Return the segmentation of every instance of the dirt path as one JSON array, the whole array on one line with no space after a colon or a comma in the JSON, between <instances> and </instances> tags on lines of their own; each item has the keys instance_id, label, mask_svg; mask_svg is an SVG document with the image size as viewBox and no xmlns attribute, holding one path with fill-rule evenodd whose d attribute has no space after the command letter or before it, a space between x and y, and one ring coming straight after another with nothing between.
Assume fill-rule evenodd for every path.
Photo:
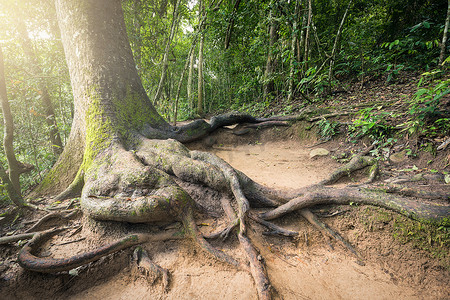
<instances>
[{"instance_id":1,"label":"dirt path","mask_svg":"<svg viewBox=\"0 0 450 300\"><path fill-rule=\"evenodd\" d=\"M408 273L421 272L419 263L410 260L422 258L408 257L409 250L405 250L406 257L399 260L395 253L388 259L383 258L384 253L377 253L378 236L360 232L365 228L354 221L352 228L345 232L345 223L352 215L342 218L333 218L332 225L344 230L344 234L357 248L361 244L363 255L370 256L365 266L358 265L355 259L349 252L338 246L333 250L327 247L321 235L298 216L291 216L280 220L278 224L302 232L300 238L293 240L282 238L261 236L261 228L256 225L251 228L250 235L266 260L269 277L278 294L276 298L283 299L444 299L449 292L445 282L439 282L440 273L428 273L433 278L413 277ZM127 268L111 279L75 295L69 299L257 299L251 276L247 272L239 271L218 262L195 249L190 242L167 242L145 247L155 262L168 269L172 275L170 291L165 293L159 283L151 286L145 277L131 274ZM261 144L233 146L229 145L215 146L212 151L258 182L277 188L294 188L318 182L338 165L331 157L309 158L310 149L294 141ZM238 256L237 242L215 244ZM211 225L212 220L203 220L201 225ZM389 237L381 243L388 244L393 238ZM409 264L409 269L404 269L405 262Z\"/></svg>"}]
</instances>

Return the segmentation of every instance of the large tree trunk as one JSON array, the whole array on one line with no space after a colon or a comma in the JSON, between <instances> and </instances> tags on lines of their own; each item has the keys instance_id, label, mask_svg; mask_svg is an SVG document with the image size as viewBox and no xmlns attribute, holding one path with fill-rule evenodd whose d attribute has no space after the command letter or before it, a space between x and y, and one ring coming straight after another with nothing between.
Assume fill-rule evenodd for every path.
<instances>
[{"instance_id":1,"label":"large tree trunk","mask_svg":"<svg viewBox=\"0 0 450 300\"><path fill-rule=\"evenodd\" d=\"M75 113L69 138L63 153L54 167L41 184L36 192L43 193L63 191L78 173L76 181L80 181L83 174L96 156L111 145L112 141L118 140L125 143L130 142L135 134L140 131L145 131L149 123L156 128L163 129L169 126L153 107L142 85L136 70L126 32L122 10L119 1L93 1L86 1L82 4L72 1L56 1L58 19L73 91Z\"/></svg>"}]
</instances>

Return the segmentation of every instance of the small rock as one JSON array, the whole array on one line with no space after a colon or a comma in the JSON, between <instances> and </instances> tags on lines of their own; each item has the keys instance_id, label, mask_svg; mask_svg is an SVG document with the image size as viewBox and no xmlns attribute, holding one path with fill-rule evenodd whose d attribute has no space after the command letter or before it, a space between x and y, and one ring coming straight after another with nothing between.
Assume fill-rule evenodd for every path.
<instances>
[{"instance_id":1,"label":"small rock","mask_svg":"<svg viewBox=\"0 0 450 300\"><path fill-rule=\"evenodd\" d=\"M390 162L396 164L396 163L400 163L406 161L408 158L406 152L406 150L403 150L403 151L392 154L389 158Z\"/></svg>"},{"instance_id":2,"label":"small rock","mask_svg":"<svg viewBox=\"0 0 450 300\"><path fill-rule=\"evenodd\" d=\"M446 174L444 178L446 184L450 184L450 174Z\"/></svg>"},{"instance_id":3,"label":"small rock","mask_svg":"<svg viewBox=\"0 0 450 300\"><path fill-rule=\"evenodd\" d=\"M311 150L310 154L310 158L313 158L317 156L326 156L330 153L327 149L323 148L318 148Z\"/></svg>"}]
</instances>

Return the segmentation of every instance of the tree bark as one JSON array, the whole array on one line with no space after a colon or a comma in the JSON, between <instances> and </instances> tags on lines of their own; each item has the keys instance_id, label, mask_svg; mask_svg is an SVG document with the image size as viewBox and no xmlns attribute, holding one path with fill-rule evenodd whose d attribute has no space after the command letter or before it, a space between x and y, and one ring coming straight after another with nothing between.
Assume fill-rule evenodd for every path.
<instances>
[{"instance_id":1,"label":"tree bark","mask_svg":"<svg viewBox=\"0 0 450 300\"><path fill-rule=\"evenodd\" d=\"M60 135L56 121L54 107L44 78L39 78L39 88L42 94L41 95L42 106L44 109L46 120L47 125L49 126L49 139L51 144L51 148L53 152L56 156L60 155L63 149L63 147ZM26 28L23 18L20 17L16 19L17 28L16 28L20 36L20 40L25 54L28 59L31 68L35 76L43 76L44 74L39 64Z\"/></svg>"},{"instance_id":2,"label":"tree bark","mask_svg":"<svg viewBox=\"0 0 450 300\"><path fill-rule=\"evenodd\" d=\"M168 58L171 47L171 44L173 40L178 24L178 16L179 0L175 2L174 12L173 10L173 16L170 33L166 43L165 50L162 63L162 68L160 81L155 95L154 98L153 103L155 106L158 102L161 96L167 75L168 63Z\"/></svg>"},{"instance_id":3,"label":"tree bark","mask_svg":"<svg viewBox=\"0 0 450 300\"><path fill-rule=\"evenodd\" d=\"M9 177L1 164L0 165L0 177L4 185L6 185L6 189L9 197L17 207L22 207L26 205L21 195L21 193L19 178L20 174L19 163L15 157L13 144L14 128L13 120L7 95L4 67L4 62L2 49L0 46L0 97L4 123L4 137L3 144L9 167Z\"/></svg>"},{"instance_id":4,"label":"tree bark","mask_svg":"<svg viewBox=\"0 0 450 300\"><path fill-rule=\"evenodd\" d=\"M275 69L277 62L272 53L274 49L276 43L278 39L278 25L274 18L274 14L272 9L269 14L270 23L269 30L269 44L266 64L264 78L264 99L269 99L273 95L275 88L274 80L273 77L273 73Z\"/></svg>"},{"instance_id":5,"label":"tree bark","mask_svg":"<svg viewBox=\"0 0 450 300\"><path fill-rule=\"evenodd\" d=\"M289 87L288 98L288 102L291 102L293 96L294 90L294 83L295 63L296 59L295 58L295 47L297 43L297 25L298 15L299 5L298 1L299 0L295 1L295 6L294 19L292 27L291 49L290 69L289 78Z\"/></svg>"},{"instance_id":6,"label":"tree bark","mask_svg":"<svg viewBox=\"0 0 450 300\"><path fill-rule=\"evenodd\" d=\"M192 83L193 79L194 61L195 58L194 51L192 51L189 57L189 72L187 84L187 95L189 106L189 111L192 112L194 107L194 100L192 94Z\"/></svg>"},{"instance_id":7,"label":"tree bark","mask_svg":"<svg viewBox=\"0 0 450 300\"><path fill-rule=\"evenodd\" d=\"M239 7L241 0L236 0L235 5L234 3L232 14L228 23L226 35L225 40L225 49L226 51L229 47L231 39L233 29L235 20L235 16Z\"/></svg>"},{"instance_id":8,"label":"tree bark","mask_svg":"<svg viewBox=\"0 0 450 300\"><path fill-rule=\"evenodd\" d=\"M348 12L352 2L352 0L350 0L348 4L344 14L341 20L335 39L331 55L329 71L328 77L329 81L329 88L331 88L331 82L332 80L334 67L336 56L337 50L338 52L339 39L342 32L343 26L345 22Z\"/></svg>"},{"instance_id":9,"label":"tree bark","mask_svg":"<svg viewBox=\"0 0 450 300\"><path fill-rule=\"evenodd\" d=\"M308 70L309 50L309 43L310 29L312 18L312 5L311 0L308 0L308 12L306 29L304 47L304 60L303 58L304 64L304 70L306 71Z\"/></svg>"},{"instance_id":10,"label":"tree bark","mask_svg":"<svg viewBox=\"0 0 450 300\"><path fill-rule=\"evenodd\" d=\"M447 39L448 29L450 21L450 0L448 2L447 18L446 16L446 19L445 24L442 41L441 44L441 48L439 60L439 65L443 65L442 64L444 60L446 49Z\"/></svg>"},{"instance_id":11,"label":"tree bark","mask_svg":"<svg viewBox=\"0 0 450 300\"><path fill-rule=\"evenodd\" d=\"M198 87L197 94L198 92L197 110L197 114L202 117L204 113L203 108L203 101L204 103L203 94L203 53L204 41L203 24L200 24L199 30L200 38L199 44L198 65ZM201 18L203 11L202 0L200 0L199 3L199 18Z\"/></svg>"},{"instance_id":12,"label":"tree bark","mask_svg":"<svg viewBox=\"0 0 450 300\"><path fill-rule=\"evenodd\" d=\"M133 24L134 36L136 37L134 40L133 47L133 51L136 64L139 70L140 68L141 70L142 58L142 45L141 26L140 11L142 8L141 1L139 0L133 0L132 4L133 14L134 14L132 24Z\"/></svg>"}]
</instances>

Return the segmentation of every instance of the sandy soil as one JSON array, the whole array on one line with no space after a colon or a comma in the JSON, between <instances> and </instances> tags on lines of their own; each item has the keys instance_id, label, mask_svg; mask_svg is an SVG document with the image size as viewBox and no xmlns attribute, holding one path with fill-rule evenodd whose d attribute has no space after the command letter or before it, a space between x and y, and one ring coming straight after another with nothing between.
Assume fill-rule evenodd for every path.
<instances>
[{"instance_id":1,"label":"sandy soil","mask_svg":"<svg viewBox=\"0 0 450 300\"><path fill-rule=\"evenodd\" d=\"M276 299L448 299L450 290L448 272L426 254L414 249L409 244L403 245L391 236L389 223L376 223L377 230L368 230L364 223L366 207L346 208L351 210L338 217L323 219L330 225L341 232L358 250L365 259L365 266L358 264L354 256L339 245L334 244L334 250L327 246L322 236L298 215L291 215L276 222L283 227L299 231L301 235L295 239L266 236L261 234L264 229L258 225L251 225L249 234L265 260L270 280L276 291ZM215 260L198 249L189 241L169 241L145 246L152 260L170 271L171 281L169 292L164 291L160 281L151 284L148 278L129 266L130 249L81 270L79 276L62 275L58 276L27 274L17 266L11 266L0 280L0 289L4 286L8 299L43 298L94 299L257 299L252 277L247 272L234 269ZM219 143L215 139L210 150L255 180L268 186L285 189L301 187L320 181L339 165L330 156L311 159L306 144L294 140L263 143L253 140L251 144L241 143L237 145ZM64 255L70 252L77 252L98 243L98 237L103 234L89 236L88 226L84 226L82 231L72 238L88 237L84 241L67 245L52 246L52 255ZM199 223L204 231L212 230L220 221L220 207L206 207L209 212L216 211L219 221L200 215ZM213 244L237 257L241 256L237 240L233 237L225 242L218 241ZM52 243L57 244L68 238L59 236ZM18 282L13 272L21 272L22 280ZM15 280L17 286L13 291L11 283ZM325 208L332 211L337 208ZM199 148L199 144L191 147ZM320 146L327 148L327 144Z\"/></svg>"}]
</instances>

